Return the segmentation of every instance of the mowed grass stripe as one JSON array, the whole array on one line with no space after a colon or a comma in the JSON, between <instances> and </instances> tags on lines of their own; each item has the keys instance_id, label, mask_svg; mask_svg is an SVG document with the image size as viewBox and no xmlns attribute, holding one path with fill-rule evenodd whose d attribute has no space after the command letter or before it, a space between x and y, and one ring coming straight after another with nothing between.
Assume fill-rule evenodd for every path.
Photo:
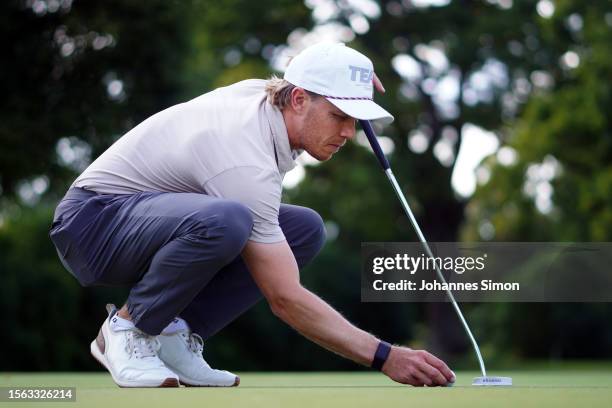
<instances>
[{"instance_id":1,"label":"mowed grass stripe","mask_svg":"<svg viewBox=\"0 0 612 408\"><path fill-rule=\"evenodd\" d=\"M115 408L124 406L135 407L167 407L174 408L196 406L221 407L295 407L299 408L332 407L385 407L390 406L449 407L540 407L544 406L567 407L583 406L594 407L612 407L612 370L591 369L528 371L501 371L490 374L512 376L516 386L507 388L471 387L471 380L478 372L457 372L458 380L454 388L413 388L394 383L377 373L241 373L241 386L234 388L127 389L118 388L107 373L0 373L0 386L72 386L77 388L77 402L64 406L73 407ZM41 407L40 403L19 403L19 407Z\"/></svg>"}]
</instances>

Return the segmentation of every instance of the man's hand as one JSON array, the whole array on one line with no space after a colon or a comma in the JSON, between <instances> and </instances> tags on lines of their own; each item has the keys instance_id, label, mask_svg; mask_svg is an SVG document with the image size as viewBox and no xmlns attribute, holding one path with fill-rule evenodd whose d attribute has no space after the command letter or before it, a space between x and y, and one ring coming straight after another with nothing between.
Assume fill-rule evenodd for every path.
<instances>
[{"instance_id":1,"label":"man's hand","mask_svg":"<svg viewBox=\"0 0 612 408\"><path fill-rule=\"evenodd\" d=\"M431 354L423 350L414 350L404 347L393 346L387 360L383 366L383 371L388 377L397 382L405 384L410 384L414 386L435 386L446 385L455 381L455 375L444 362Z\"/></svg>"}]
</instances>

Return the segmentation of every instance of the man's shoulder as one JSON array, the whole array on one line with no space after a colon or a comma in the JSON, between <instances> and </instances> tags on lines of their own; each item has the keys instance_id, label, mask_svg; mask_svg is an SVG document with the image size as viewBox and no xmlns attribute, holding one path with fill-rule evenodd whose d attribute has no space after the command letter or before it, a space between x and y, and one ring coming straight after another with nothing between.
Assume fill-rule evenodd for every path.
<instances>
[{"instance_id":1,"label":"man's shoulder","mask_svg":"<svg viewBox=\"0 0 612 408\"><path fill-rule=\"evenodd\" d=\"M211 91L201 95L199 98L209 96L213 97L214 96L228 95L235 96L247 96L257 94L261 94L264 92L267 81L263 79L247 79L225 86L219 87Z\"/></svg>"},{"instance_id":2,"label":"man's shoulder","mask_svg":"<svg viewBox=\"0 0 612 408\"><path fill-rule=\"evenodd\" d=\"M244 89L255 89L260 90L265 89L265 86L267 82L267 80L261 79L244 79L246 80L239 81L229 86Z\"/></svg>"}]
</instances>

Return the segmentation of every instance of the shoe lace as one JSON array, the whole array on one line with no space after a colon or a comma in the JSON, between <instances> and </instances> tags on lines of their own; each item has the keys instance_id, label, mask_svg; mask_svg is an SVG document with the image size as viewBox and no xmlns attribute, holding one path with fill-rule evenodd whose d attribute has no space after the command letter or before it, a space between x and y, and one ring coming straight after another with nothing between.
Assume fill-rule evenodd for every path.
<instances>
[{"instance_id":1,"label":"shoe lace","mask_svg":"<svg viewBox=\"0 0 612 408\"><path fill-rule=\"evenodd\" d=\"M137 358L156 357L161 345L159 341L155 336L151 336L138 330L128 330L127 334L126 351L131 355L136 355Z\"/></svg>"},{"instance_id":2,"label":"shoe lace","mask_svg":"<svg viewBox=\"0 0 612 408\"><path fill-rule=\"evenodd\" d=\"M181 333L181 334L185 339L187 343L190 350L195 353L199 355L202 355L203 349L203 345L204 341L203 341L202 337L195 333Z\"/></svg>"}]
</instances>

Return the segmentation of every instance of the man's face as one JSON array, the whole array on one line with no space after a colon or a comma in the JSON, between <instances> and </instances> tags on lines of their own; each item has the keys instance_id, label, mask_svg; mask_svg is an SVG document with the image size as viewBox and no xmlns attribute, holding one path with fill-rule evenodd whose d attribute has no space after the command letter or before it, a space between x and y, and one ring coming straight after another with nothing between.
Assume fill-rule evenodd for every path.
<instances>
[{"instance_id":1,"label":"man's face","mask_svg":"<svg viewBox=\"0 0 612 408\"><path fill-rule=\"evenodd\" d=\"M326 161L344 145L347 141L355 136L355 119L347 115L340 110L323 97L310 97L310 103L307 104L299 131L301 138L301 144L303 149L316 159L322 161Z\"/></svg>"}]
</instances>

